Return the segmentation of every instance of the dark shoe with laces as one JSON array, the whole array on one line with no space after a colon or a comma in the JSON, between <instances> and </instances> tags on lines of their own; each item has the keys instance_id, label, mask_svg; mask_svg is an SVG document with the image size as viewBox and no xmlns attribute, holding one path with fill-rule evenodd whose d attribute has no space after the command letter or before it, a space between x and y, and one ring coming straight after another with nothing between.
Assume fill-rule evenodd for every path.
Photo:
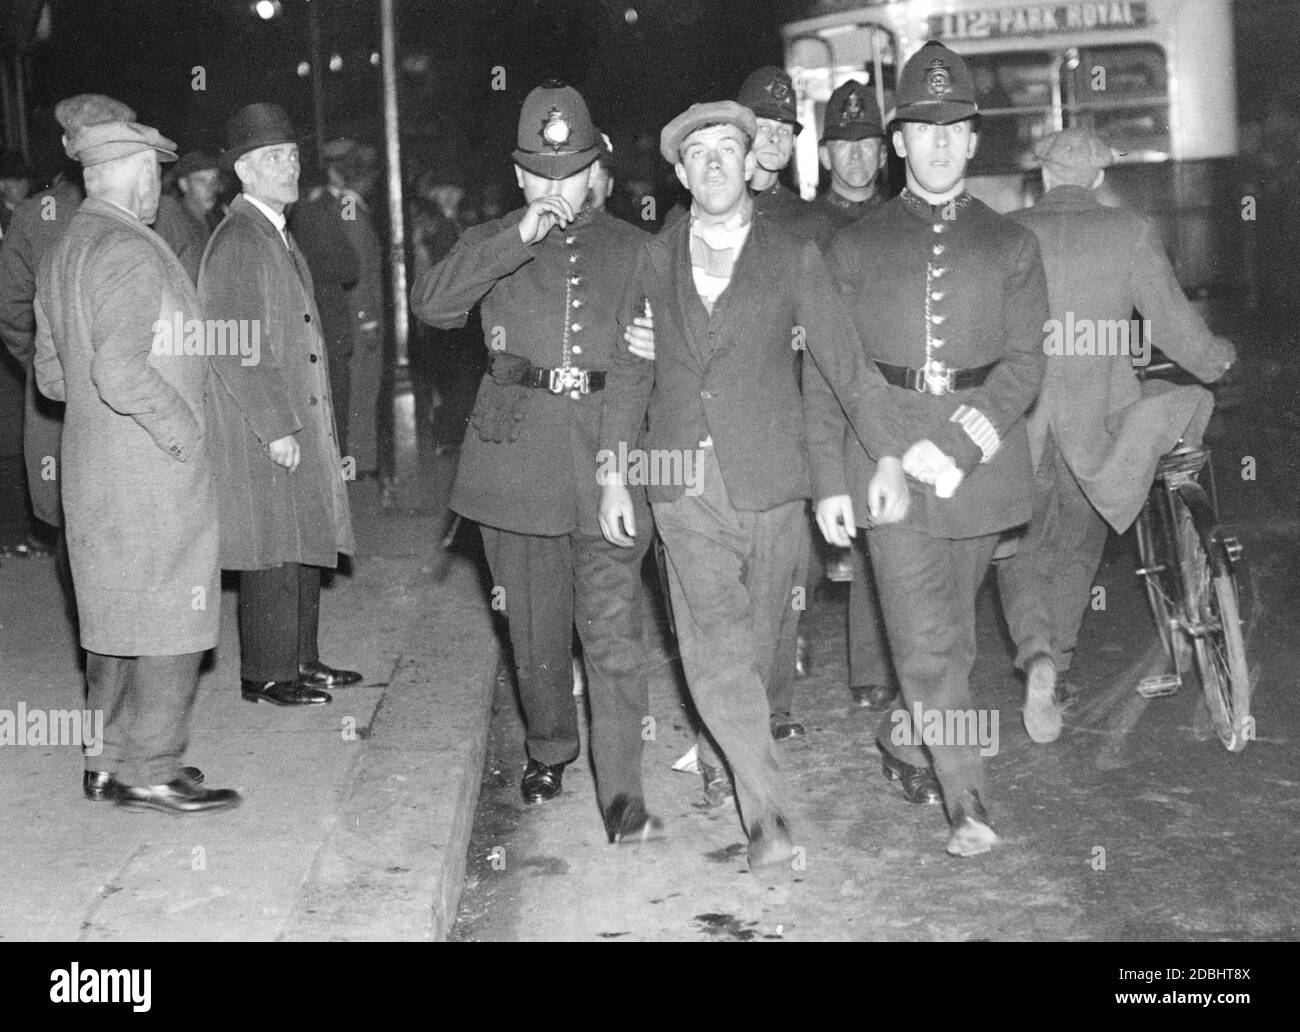
<instances>
[{"instance_id":1,"label":"dark shoe with laces","mask_svg":"<svg viewBox=\"0 0 1300 1032\"><path fill-rule=\"evenodd\" d=\"M534 804L551 800L562 793L562 774L565 764L547 765L531 759L527 766L521 782L521 794L525 803Z\"/></svg>"},{"instance_id":2,"label":"dark shoe with laces","mask_svg":"<svg viewBox=\"0 0 1300 1032\"><path fill-rule=\"evenodd\" d=\"M296 681L277 681L263 682L243 680L241 684L241 692L243 700L255 703L265 701L280 706L296 706L329 704L333 698L326 692L308 687Z\"/></svg>"},{"instance_id":3,"label":"dark shoe with laces","mask_svg":"<svg viewBox=\"0 0 1300 1032\"><path fill-rule=\"evenodd\" d=\"M166 785L142 786L122 786L117 794L116 801L118 806L127 809L151 809L178 815L232 809L238 806L242 800L238 792L232 789L210 789L196 785L182 776Z\"/></svg>"},{"instance_id":4,"label":"dark shoe with laces","mask_svg":"<svg viewBox=\"0 0 1300 1032\"><path fill-rule=\"evenodd\" d=\"M298 673L298 682L308 688L318 689L342 687L360 682L363 678L360 672L332 668L317 660L300 665Z\"/></svg>"},{"instance_id":5,"label":"dark shoe with laces","mask_svg":"<svg viewBox=\"0 0 1300 1032\"><path fill-rule=\"evenodd\" d=\"M948 854L965 858L980 855L987 852L1000 843L1000 839L992 828L986 811L976 790L965 794L961 800L951 808L950 819L951 833L946 848Z\"/></svg>"},{"instance_id":6,"label":"dark shoe with laces","mask_svg":"<svg viewBox=\"0 0 1300 1032\"><path fill-rule=\"evenodd\" d=\"M123 787L111 772L86 770L83 776L83 792L86 798L92 801L115 801L119 792ZM188 766L181 769L181 777L196 785L201 784L204 780L204 773L198 767Z\"/></svg>"},{"instance_id":7,"label":"dark shoe with laces","mask_svg":"<svg viewBox=\"0 0 1300 1032\"><path fill-rule=\"evenodd\" d=\"M791 713L786 711L771 714L770 728L772 736L775 741L783 741L805 737L806 729L802 723L794 720Z\"/></svg>"},{"instance_id":8,"label":"dark shoe with laces","mask_svg":"<svg viewBox=\"0 0 1300 1032\"><path fill-rule=\"evenodd\" d=\"M856 705L873 712L884 712L893 707L898 694L897 689L891 685L881 684L850 685L850 693Z\"/></svg>"},{"instance_id":9,"label":"dark shoe with laces","mask_svg":"<svg viewBox=\"0 0 1300 1032\"><path fill-rule=\"evenodd\" d=\"M888 780L900 782L904 796L909 803L925 805L938 804L942 802L942 794L938 780L932 768L913 765L892 755L878 739L876 743L882 758L882 773Z\"/></svg>"},{"instance_id":10,"label":"dark shoe with laces","mask_svg":"<svg viewBox=\"0 0 1300 1032\"><path fill-rule=\"evenodd\" d=\"M614 797L604 816L604 820L609 842L615 844L643 842L662 837L663 821L647 812L643 799L638 796L620 793Z\"/></svg>"}]
</instances>

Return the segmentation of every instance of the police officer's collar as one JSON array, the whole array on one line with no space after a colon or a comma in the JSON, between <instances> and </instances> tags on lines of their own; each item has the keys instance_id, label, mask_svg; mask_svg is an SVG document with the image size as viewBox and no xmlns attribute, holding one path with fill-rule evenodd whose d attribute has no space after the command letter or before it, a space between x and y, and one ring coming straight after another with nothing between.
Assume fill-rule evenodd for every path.
<instances>
[{"instance_id":1,"label":"police officer's collar","mask_svg":"<svg viewBox=\"0 0 1300 1032\"><path fill-rule=\"evenodd\" d=\"M831 188L825 195L827 203L836 208L848 211L861 211L876 206L880 200L879 190L869 197L859 202L846 197Z\"/></svg>"},{"instance_id":2,"label":"police officer's collar","mask_svg":"<svg viewBox=\"0 0 1300 1032\"><path fill-rule=\"evenodd\" d=\"M964 190L959 194L939 204L932 204L915 194L905 187L899 195L904 207L919 217L928 220L951 220L969 205L973 198L969 191Z\"/></svg>"}]
</instances>

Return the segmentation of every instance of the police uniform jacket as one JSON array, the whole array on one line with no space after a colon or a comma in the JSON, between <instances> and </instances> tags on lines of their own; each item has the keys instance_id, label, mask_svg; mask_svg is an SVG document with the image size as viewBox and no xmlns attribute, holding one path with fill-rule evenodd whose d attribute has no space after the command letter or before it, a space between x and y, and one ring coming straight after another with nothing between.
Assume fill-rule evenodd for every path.
<instances>
[{"instance_id":1,"label":"police uniform jacket","mask_svg":"<svg viewBox=\"0 0 1300 1032\"><path fill-rule=\"evenodd\" d=\"M773 220L789 234L800 240L812 240L824 254L831 240L835 227L830 217L818 203L808 202L778 182L767 189L753 194L754 208L759 215Z\"/></svg>"},{"instance_id":2,"label":"police uniform jacket","mask_svg":"<svg viewBox=\"0 0 1300 1032\"><path fill-rule=\"evenodd\" d=\"M621 332L614 317L633 271L638 244L647 234L599 210L583 209L567 227L554 227L538 244L523 244L518 231L524 208L466 231L443 260L419 276L411 292L412 311L423 321L443 330L464 327L470 308L481 302L481 322L490 358L515 357L541 369L608 370ZM574 394L499 382L490 368L481 381L462 450L451 500L451 509L482 524L513 532L549 536L576 532L598 535L597 439L602 393Z\"/></svg>"},{"instance_id":3,"label":"police uniform jacket","mask_svg":"<svg viewBox=\"0 0 1300 1032\"><path fill-rule=\"evenodd\" d=\"M211 358L217 375L213 390L211 439L220 494L223 568L243 570L263 569L290 562L334 568L339 553L352 554L355 546L334 421L327 360L308 267L300 252L290 252L278 229L241 194L211 238L202 263L198 288L209 320L238 320L260 326L260 357L255 365L221 356ZM294 435L300 447L300 465L292 472L272 462L266 446L287 435Z\"/></svg>"},{"instance_id":4,"label":"police uniform jacket","mask_svg":"<svg viewBox=\"0 0 1300 1032\"><path fill-rule=\"evenodd\" d=\"M841 195L833 189L829 189L817 198L815 204L830 220L834 231L854 223L877 208L881 203L881 198L878 192L864 201L853 201Z\"/></svg>"},{"instance_id":5,"label":"police uniform jacket","mask_svg":"<svg viewBox=\"0 0 1300 1032\"><path fill-rule=\"evenodd\" d=\"M764 511L811 494L807 439L810 424L842 419L841 406L874 454L900 456L902 443L893 432L897 417L887 397L888 389L876 370L868 365L816 246L796 239L769 220L755 215L729 284L710 313L699 298L691 269L689 218L643 245L628 301L643 294L651 299L655 325L655 361L637 360L622 341L603 403L600 447L617 452L621 441L631 447L649 405L645 448L685 454L710 437L732 506L741 511ZM836 390L801 398L791 354L804 349L826 376ZM683 494L684 484L662 484L649 486L650 502L671 502ZM633 314L629 303L623 318Z\"/></svg>"},{"instance_id":6,"label":"police uniform jacket","mask_svg":"<svg viewBox=\"0 0 1300 1032\"><path fill-rule=\"evenodd\" d=\"M1151 343L1198 378L1212 382L1223 373L1232 354L1227 345L1212 334L1181 291L1154 225L1137 214L1101 205L1091 189L1065 184L1047 193L1037 205L1009 216L1032 230L1040 241L1047 279L1050 308L1062 352L1069 333L1071 348L1085 323L1093 327L1094 347L1102 335L1095 330L1103 324L1127 323L1135 308L1150 323ZM1086 496L1118 533L1126 530L1143 506L1160 457L1184 435L1199 439L1212 409L1212 399L1204 389L1155 381L1139 385L1129 354L1052 354L1048 356L1042 393L1029 419L1031 444L1038 455L1048 429Z\"/></svg>"},{"instance_id":7,"label":"police uniform jacket","mask_svg":"<svg viewBox=\"0 0 1300 1032\"><path fill-rule=\"evenodd\" d=\"M952 499L939 499L930 486L912 483L912 505L904 523L941 537L958 538L993 533L1028 521L1032 508L1032 469L1024 417L1042 382L1044 363L1042 344L1048 299L1038 244L1034 235L967 194L949 205L933 206L905 193L835 236L827 261L869 359L897 366L921 368L929 356L965 370L997 363L982 385L937 396L890 384L889 392L902 417L896 432L910 443L929 438L967 474ZM811 450L818 497L850 493L859 517L866 513L866 490L875 465L869 454L830 423L817 427ZM826 391L816 374L806 378L806 391Z\"/></svg>"},{"instance_id":8,"label":"police uniform jacket","mask_svg":"<svg viewBox=\"0 0 1300 1032\"><path fill-rule=\"evenodd\" d=\"M163 241L142 222L110 203L93 198L86 201L41 266L38 277L35 374L44 394L67 403L60 474L70 564L75 584L81 642L87 650L110 655L174 655L203 651L217 644L220 604L217 503L212 462L207 452L205 404L210 372L205 356L179 354L156 337L157 327L202 318L198 298L187 273Z\"/></svg>"}]
</instances>

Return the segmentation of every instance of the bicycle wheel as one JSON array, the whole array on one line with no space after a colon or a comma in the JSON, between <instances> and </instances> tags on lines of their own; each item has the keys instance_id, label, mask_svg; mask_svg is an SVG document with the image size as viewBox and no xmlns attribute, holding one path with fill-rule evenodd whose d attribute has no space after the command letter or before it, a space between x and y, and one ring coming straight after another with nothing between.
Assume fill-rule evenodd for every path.
<instances>
[{"instance_id":1,"label":"bicycle wheel","mask_svg":"<svg viewBox=\"0 0 1300 1032\"><path fill-rule=\"evenodd\" d=\"M1174 671L1180 678L1192 665L1192 647L1179 621L1179 613L1183 590L1177 563L1153 493L1153 499L1141 510L1136 525L1137 543L1146 593L1161 642L1174 667Z\"/></svg>"},{"instance_id":2,"label":"bicycle wheel","mask_svg":"<svg viewBox=\"0 0 1300 1032\"><path fill-rule=\"evenodd\" d=\"M1184 616L1192 632L1197 670L1212 724L1224 746L1233 753L1243 750L1248 742L1249 676L1239 610L1237 584L1227 555L1221 552L1212 559L1207 553L1196 513L1203 523L1213 518L1213 509L1200 486L1184 486L1172 495L1174 531L1179 555L1186 605ZM1222 549L1222 544L1215 539L1214 549Z\"/></svg>"}]
</instances>

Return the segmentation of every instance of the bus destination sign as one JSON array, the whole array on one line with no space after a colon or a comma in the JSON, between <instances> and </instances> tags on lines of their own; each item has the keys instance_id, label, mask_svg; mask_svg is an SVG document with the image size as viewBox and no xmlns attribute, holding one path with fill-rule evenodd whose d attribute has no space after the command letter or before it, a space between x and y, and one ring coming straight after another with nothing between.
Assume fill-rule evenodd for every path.
<instances>
[{"instance_id":1,"label":"bus destination sign","mask_svg":"<svg viewBox=\"0 0 1300 1032\"><path fill-rule=\"evenodd\" d=\"M957 41L1091 31L1139 28L1148 25L1148 4L1143 0L1079 0L1079 2L1038 5L1020 5L984 8L930 15L928 22L929 39Z\"/></svg>"}]
</instances>

